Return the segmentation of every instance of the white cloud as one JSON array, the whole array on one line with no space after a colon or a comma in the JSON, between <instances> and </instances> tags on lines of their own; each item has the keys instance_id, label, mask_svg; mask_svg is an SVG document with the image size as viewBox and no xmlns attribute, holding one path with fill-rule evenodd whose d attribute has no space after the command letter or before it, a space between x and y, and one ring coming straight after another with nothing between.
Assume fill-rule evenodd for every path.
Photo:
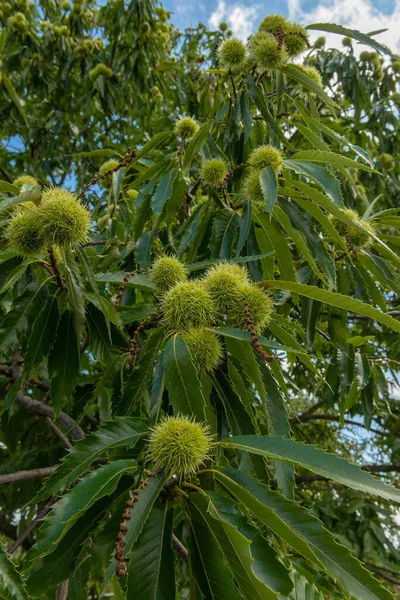
<instances>
[{"instance_id":1,"label":"white cloud","mask_svg":"<svg viewBox=\"0 0 400 600\"><path fill-rule=\"evenodd\" d=\"M218 28L221 21L227 22L234 35L244 40L255 30L262 15L262 8L260 5L246 6L244 4L236 3L232 4L228 3L223 0L218 0L218 4L215 10L211 15L209 19L209 26L212 28Z\"/></svg>"},{"instance_id":2,"label":"white cloud","mask_svg":"<svg viewBox=\"0 0 400 600\"><path fill-rule=\"evenodd\" d=\"M393 7L393 11L391 15L384 14L377 10L369 0L324 0L312 10L302 11L300 0L288 0L288 8L289 18L306 24L317 23L336 23L352 29L356 29L365 33L385 28L389 30L376 36L376 40L380 41L397 53L400 49L400 40L399 36L400 26L400 0L396 0ZM314 39L320 35L324 35L327 39L327 47L341 48L342 36L334 34L326 34L322 32L312 33ZM355 43L354 48L357 54L366 47Z\"/></svg>"}]
</instances>

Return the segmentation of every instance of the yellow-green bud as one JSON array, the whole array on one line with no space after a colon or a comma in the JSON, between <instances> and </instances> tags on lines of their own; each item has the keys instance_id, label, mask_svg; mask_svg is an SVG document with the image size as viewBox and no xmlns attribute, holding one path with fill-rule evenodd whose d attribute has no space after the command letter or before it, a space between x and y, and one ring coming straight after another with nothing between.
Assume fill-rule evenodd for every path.
<instances>
[{"instance_id":1,"label":"yellow-green bud","mask_svg":"<svg viewBox=\"0 0 400 600\"><path fill-rule=\"evenodd\" d=\"M228 24L225 22L221 22L219 25L219 29L223 32L227 31L228 29Z\"/></svg>"},{"instance_id":2,"label":"yellow-green bud","mask_svg":"<svg viewBox=\"0 0 400 600\"><path fill-rule=\"evenodd\" d=\"M326 43L326 38L322 36L318 38L317 39L314 43L314 48L316 49L320 49L324 47Z\"/></svg>"},{"instance_id":3,"label":"yellow-green bud","mask_svg":"<svg viewBox=\"0 0 400 600\"><path fill-rule=\"evenodd\" d=\"M115 168L119 163L119 161L117 160L109 160L104 163L101 166L99 170L99 175L103 175L108 171ZM111 188L112 182L112 173L109 173L104 179L100 180L100 184L107 189Z\"/></svg>"},{"instance_id":4,"label":"yellow-green bud","mask_svg":"<svg viewBox=\"0 0 400 600\"><path fill-rule=\"evenodd\" d=\"M63 3L62 1L61 6L62 10L67 11L69 11L71 8L71 6L68 0L63 0Z\"/></svg>"},{"instance_id":5,"label":"yellow-green bud","mask_svg":"<svg viewBox=\"0 0 400 600\"><path fill-rule=\"evenodd\" d=\"M112 77L113 73L112 69L108 67L104 64L103 63L99 63L93 69L89 71L89 77L91 81L94 81L98 76L102 75L106 78Z\"/></svg>"},{"instance_id":6,"label":"yellow-green bud","mask_svg":"<svg viewBox=\"0 0 400 600\"><path fill-rule=\"evenodd\" d=\"M342 40L342 45L345 47L352 47L352 39L348 37L344 37Z\"/></svg>"},{"instance_id":7,"label":"yellow-green bud","mask_svg":"<svg viewBox=\"0 0 400 600\"><path fill-rule=\"evenodd\" d=\"M199 127L195 120L190 117L184 117L176 121L174 129L176 136L184 140L187 140L191 138L195 135L199 128Z\"/></svg>"},{"instance_id":8,"label":"yellow-green bud","mask_svg":"<svg viewBox=\"0 0 400 600\"><path fill-rule=\"evenodd\" d=\"M400 106L400 92L393 92L393 94L391 95L391 99L399 108Z\"/></svg>"},{"instance_id":9,"label":"yellow-green bud","mask_svg":"<svg viewBox=\"0 0 400 600\"><path fill-rule=\"evenodd\" d=\"M187 275L185 267L177 258L170 256L164 256L159 258L154 262L150 273L150 277L156 289L157 293L162 294L166 292L178 283L186 281Z\"/></svg>"},{"instance_id":10,"label":"yellow-green bud","mask_svg":"<svg viewBox=\"0 0 400 600\"><path fill-rule=\"evenodd\" d=\"M284 45L280 48L277 39L272 33L267 33L259 32L250 40L249 47L249 51L250 57L254 62L259 73L263 73L265 71L275 70L281 68L286 63L288 56Z\"/></svg>"},{"instance_id":11,"label":"yellow-green bud","mask_svg":"<svg viewBox=\"0 0 400 600\"><path fill-rule=\"evenodd\" d=\"M382 168L386 170L392 170L395 165L392 154L384 153L379 157L379 162Z\"/></svg>"},{"instance_id":12,"label":"yellow-green bud","mask_svg":"<svg viewBox=\"0 0 400 600\"><path fill-rule=\"evenodd\" d=\"M151 429L147 458L153 463L153 468L162 468L168 478L176 477L180 481L186 477L193 475L206 459L212 448L212 439L207 425L196 422L191 417L179 416L175 417L168 417Z\"/></svg>"},{"instance_id":13,"label":"yellow-green bud","mask_svg":"<svg viewBox=\"0 0 400 600\"><path fill-rule=\"evenodd\" d=\"M243 193L244 197L250 201L251 203L259 206L265 208L266 204L263 193L260 180L260 171L256 170L252 170L246 178L244 182L243 189Z\"/></svg>"},{"instance_id":14,"label":"yellow-green bud","mask_svg":"<svg viewBox=\"0 0 400 600\"><path fill-rule=\"evenodd\" d=\"M198 326L207 326L211 324L213 320L215 312L215 306L210 295L203 287L199 281L180 282L168 291L163 300L163 310L165 322L168 328L175 330L185 330L191 327Z\"/></svg>"},{"instance_id":15,"label":"yellow-green bud","mask_svg":"<svg viewBox=\"0 0 400 600\"><path fill-rule=\"evenodd\" d=\"M240 294L240 299L236 302L232 304L228 312L228 324L235 328L247 329L244 307L244 303L247 302L252 323L258 333L267 325L271 318L273 307L273 303L270 297L254 284L246 283L241 285Z\"/></svg>"},{"instance_id":16,"label":"yellow-green bud","mask_svg":"<svg viewBox=\"0 0 400 600\"><path fill-rule=\"evenodd\" d=\"M216 189L220 187L223 183L228 173L228 168L224 160L213 158L215 159L210 159L204 162L201 169L201 177L204 183L210 187Z\"/></svg>"},{"instance_id":17,"label":"yellow-green bud","mask_svg":"<svg viewBox=\"0 0 400 600\"><path fill-rule=\"evenodd\" d=\"M13 183L15 185L21 189L23 185L27 184L33 186L38 184L37 180L33 177L29 175L22 175L14 180Z\"/></svg>"},{"instance_id":18,"label":"yellow-green bud","mask_svg":"<svg viewBox=\"0 0 400 600\"><path fill-rule=\"evenodd\" d=\"M222 68L235 71L239 69L243 66L246 56L246 50L245 46L241 40L237 38L231 38L223 40L218 49L218 54L219 62Z\"/></svg>"},{"instance_id":19,"label":"yellow-green bud","mask_svg":"<svg viewBox=\"0 0 400 600\"><path fill-rule=\"evenodd\" d=\"M90 222L90 218L88 210L80 203L76 195L62 188L54 187L45 190L42 195L41 203L38 208L38 219L45 238L51 244L56 244L62 247L67 247L77 242L83 242L86 238Z\"/></svg>"},{"instance_id":20,"label":"yellow-green bud","mask_svg":"<svg viewBox=\"0 0 400 600\"><path fill-rule=\"evenodd\" d=\"M129 189L131 190L127 190L124 192L128 199L133 202L137 198L139 194L138 190L134 189Z\"/></svg>"},{"instance_id":21,"label":"yellow-green bud","mask_svg":"<svg viewBox=\"0 0 400 600\"><path fill-rule=\"evenodd\" d=\"M284 43L288 56L292 59L299 55L307 49L309 41L308 33L306 29L300 25L293 23L289 23L284 32Z\"/></svg>"},{"instance_id":22,"label":"yellow-green bud","mask_svg":"<svg viewBox=\"0 0 400 600\"><path fill-rule=\"evenodd\" d=\"M368 62L371 58L371 52L367 51L363 51L360 53L360 57L359 57L361 62Z\"/></svg>"},{"instance_id":23,"label":"yellow-green bud","mask_svg":"<svg viewBox=\"0 0 400 600\"><path fill-rule=\"evenodd\" d=\"M261 170L266 167L271 166L276 173L280 173L284 157L281 151L271 145L262 145L252 151L249 157L248 162L253 169Z\"/></svg>"},{"instance_id":24,"label":"yellow-green bud","mask_svg":"<svg viewBox=\"0 0 400 600\"><path fill-rule=\"evenodd\" d=\"M248 277L245 269L235 264L225 263L221 263L209 269L203 281L204 288L207 290L213 300L217 310L220 315L224 315L231 304L240 299L240 286L248 281Z\"/></svg>"},{"instance_id":25,"label":"yellow-green bud","mask_svg":"<svg viewBox=\"0 0 400 600\"><path fill-rule=\"evenodd\" d=\"M400 72L400 61L398 60L399 61L394 61L391 66L394 73L399 74Z\"/></svg>"},{"instance_id":26,"label":"yellow-green bud","mask_svg":"<svg viewBox=\"0 0 400 600\"><path fill-rule=\"evenodd\" d=\"M345 209L344 211L355 223L363 226L368 231L364 231L356 226L349 225L340 220L335 217L330 217L331 220L339 234L348 242L349 246L356 250L363 248L367 248L371 243L371 237L368 232L374 233L374 228L368 221L361 219L355 211L351 209Z\"/></svg>"},{"instance_id":27,"label":"yellow-green bud","mask_svg":"<svg viewBox=\"0 0 400 600\"><path fill-rule=\"evenodd\" d=\"M6 231L6 235L12 248L22 256L29 257L41 254L45 248L45 237L43 229L38 217L38 210L36 206L32 207L29 206L22 209L18 209L10 222Z\"/></svg>"},{"instance_id":28,"label":"yellow-green bud","mask_svg":"<svg viewBox=\"0 0 400 600\"><path fill-rule=\"evenodd\" d=\"M222 353L222 348L217 336L213 332L201 327L197 327L195 328L191 328L187 331L182 333L182 336L188 348L195 366L196 366L197 370L212 371L216 368L221 359Z\"/></svg>"}]
</instances>

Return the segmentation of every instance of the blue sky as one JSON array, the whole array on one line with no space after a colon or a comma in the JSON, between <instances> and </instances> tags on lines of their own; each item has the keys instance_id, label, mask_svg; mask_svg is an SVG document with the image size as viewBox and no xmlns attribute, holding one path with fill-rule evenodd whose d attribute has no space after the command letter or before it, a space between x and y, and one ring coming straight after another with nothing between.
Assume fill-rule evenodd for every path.
<instances>
[{"instance_id":1,"label":"blue sky","mask_svg":"<svg viewBox=\"0 0 400 600\"><path fill-rule=\"evenodd\" d=\"M211 27L217 27L220 21L226 21L236 35L244 39L256 28L259 21L269 13L281 13L294 20L306 24L321 22L327 22L336 23L365 32L388 28L388 32L378 35L377 39L390 47L396 52L400 52L400 0L332 0L284 0L280 3L244 0L179 0L165 0L163 4L172 14L172 22L181 28L189 26L195 26L200 21ZM340 47L341 43L341 37L331 34L326 36L329 46Z\"/></svg>"}]
</instances>

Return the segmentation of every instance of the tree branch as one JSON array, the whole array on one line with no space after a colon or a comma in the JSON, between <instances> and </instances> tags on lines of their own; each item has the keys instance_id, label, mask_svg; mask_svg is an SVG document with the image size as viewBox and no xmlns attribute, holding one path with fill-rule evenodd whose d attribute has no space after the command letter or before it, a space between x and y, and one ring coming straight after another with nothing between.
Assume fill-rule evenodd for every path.
<instances>
[{"instance_id":1,"label":"tree branch","mask_svg":"<svg viewBox=\"0 0 400 600\"><path fill-rule=\"evenodd\" d=\"M63 442L64 446L68 449L72 448L72 445L67 438L58 428L54 423L49 417L45 417L45 419L44 419L46 423L49 427L57 436Z\"/></svg>"},{"instance_id":2,"label":"tree branch","mask_svg":"<svg viewBox=\"0 0 400 600\"><path fill-rule=\"evenodd\" d=\"M182 558L187 564L188 561L188 551L174 534L172 534L172 544L173 548Z\"/></svg>"},{"instance_id":3,"label":"tree branch","mask_svg":"<svg viewBox=\"0 0 400 600\"><path fill-rule=\"evenodd\" d=\"M16 396L15 401L20 407L34 414L44 417L48 417L54 420L54 409L51 407L43 403L26 396L22 392L18 392ZM80 427L70 416L61 411L56 419L70 434L73 440L77 441L85 438L84 433Z\"/></svg>"},{"instance_id":4,"label":"tree branch","mask_svg":"<svg viewBox=\"0 0 400 600\"><path fill-rule=\"evenodd\" d=\"M39 478L46 477L53 474L57 467L55 466L38 469L26 470L17 472L0 475L0 485L11 484L15 484L20 482Z\"/></svg>"}]
</instances>

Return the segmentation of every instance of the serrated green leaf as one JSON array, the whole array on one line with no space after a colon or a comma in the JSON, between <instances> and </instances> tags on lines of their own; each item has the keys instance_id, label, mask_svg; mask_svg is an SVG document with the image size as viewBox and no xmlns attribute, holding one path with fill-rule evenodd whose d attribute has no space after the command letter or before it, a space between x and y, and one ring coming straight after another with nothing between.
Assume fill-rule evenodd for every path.
<instances>
[{"instance_id":1,"label":"serrated green leaf","mask_svg":"<svg viewBox=\"0 0 400 600\"><path fill-rule=\"evenodd\" d=\"M332 535L325 529L320 521L297 503L287 499L239 471L231 469L225 469L214 474L215 478L239 501L243 503L252 514L303 556L324 570L335 580L339 583L349 596L366 600L393 600L392 595L384 589L351 553L346 547L337 543Z\"/></svg>"},{"instance_id":2,"label":"serrated green leaf","mask_svg":"<svg viewBox=\"0 0 400 600\"><path fill-rule=\"evenodd\" d=\"M197 494L191 496L191 502L196 508L203 521L203 526L207 528L224 557L233 578L237 581L239 589L243 597L261 600L278 600L278 593L256 577L253 567L254 560L251 554L251 541L239 530L240 517L231 512L236 508L229 501L209 492L206 498ZM226 511L231 511L226 519Z\"/></svg>"},{"instance_id":3,"label":"serrated green leaf","mask_svg":"<svg viewBox=\"0 0 400 600\"><path fill-rule=\"evenodd\" d=\"M20 115L24 121L27 127L29 127L29 125L27 117L20 100L11 82L4 72L2 72L2 81L7 91L10 98L16 107Z\"/></svg>"},{"instance_id":4,"label":"serrated green leaf","mask_svg":"<svg viewBox=\"0 0 400 600\"><path fill-rule=\"evenodd\" d=\"M287 168L294 171L296 173L312 179L323 188L326 194L339 206L343 206L343 201L339 183L336 177L326 169L316 164L305 161L296 160L295 161L291 159L283 161L283 165ZM295 182L290 182L296 187Z\"/></svg>"},{"instance_id":5,"label":"serrated green leaf","mask_svg":"<svg viewBox=\"0 0 400 600\"><path fill-rule=\"evenodd\" d=\"M116 149L100 148L102 149L97 149L90 151L80 152L71 154L71 156L73 156L77 158L84 157L116 157L116 156L122 159L123 156L121 154L120 155Z\"/></svg>"},{"instance_id":6,"label":"serrated green leaf","mask_svg":"<svg viewBox=\"0 0 400 600\"><path fill-rule=\"evenodd\" d=\"M222 262L224 263L239 264L251 262L260 260L267 257L272 256L275 252L270 252L266 253L252 256L239 257L226 260L221 260L219 259L202 261L197 263L189 264L187 267L188 270L193 271L204 269Z\"/></svg>"},{"instance_id":7,"label":"serrated green leaf","mask_svg":"<svg viewBox=\"0 0 400 600\"><path fill-rule=\"evenodd\" d=\"M171 546L173 519L173 511L169 509L168 501L162 507L154 506L142 531L129 556L127 579L127 597L133 597L137 600L175 600L175 561Z\"/></svg>"},{"instance_id":8,"label":"serrated green leaf","mask_svg":"<svg viewBox=\"0 0 400 600\"><path fill-rule=\"evenodd\" d=\"M262 346L269 349L275 349L281 351L287 352L291 352L296 354L306 354L306 350L302 348L299 344L287 345L282 345L274 341L262 336L258 338ZM219 327L206 328L213 331L222 336L249 342L251 341L251 337L249 333L243 330L231 328L223 326L217 326Z\"/></svg>"},{"instance_id":9,"label":"serrated green leaf","mask_svg":"<svg viewBox=\"0 0 400 600\"><path fill-rule=\"evenodd\" d=\"M241 600L242 597L235 585L228 569L223 560L220 549L210 528L204 520L202 514L192 501L189 508L189 520L193 538L192 548L190 553L191 557L191 566L192 574L198 586L201 591L202 597L208 600Z\"/></svg>"},{"instance_id":10,"label":"serrated green leaf","mask_svg":"<svg viewBox=\"0 0 400 600\"><path fill-rule=\"evenodd\" d=\"M329 165L330 166L341 166L363 170L370 172L378 173L375 169L364 164L353 160L339 154L331 152L316 150L302 150L292 155L291 161L304 161Z\"/></svg>"},{"instance_id":11,"label":"serrated green leaf","mask_svg":"<svg viewBox=\"0 0 400 600\"><path fill-rule=\"evenodd\" d=\"M82 280L79 268L70 249L66 248L60 248L60 252L63 260L62 265L66 280L67 292L67 296L73 311L73 321L76 335L77 343L79 343L81 339L85 318L85 303Z\"/></svg>"},{"instance_id":12,"label":"serrated green leaf","mask_svg":"<svg viewBox=\"0 0 400 600\"><path fill-rule=\"evenodd\" d=\"M261 170L260 175L260 182L262 190L268 213L271 215L277 198L277 180L276 175L272 167L269 166Z\"/></svg>"},{"instance_id":13,"label":"serrated green leaf","mask_svg":"<svg viewBox=\"0 0 400 600\"><path fill-rule=\"evenodd\" d=\"M5 315L0 323L0 352L3 352L10 348L13 344L18 342L19 336L23 333L27 331L36 316L42 309L47 297L47 288L42 285L32 282L26 288L23 294L15 300L10 311Z\"/></svg>"},{"instance_id":14,"label":"serrated green leaf","mask_svg":"<svg viewBox=\"0 0 400 600\"><path fill-rule=\"evenodd\" d=\"M107 422L95 432L77 443L65 456L54 474L47 479L43 487L35 497L34 502L45 499L63 491L87 471L94 460L115 448L122 447L133 448L136 444L147 432L146 422L142 420L128 417L116 417L114 421Z\"/></svg>"},{"instance_id":15,"label":"serrated green leaf","mask_svg":"<svg viewBox=\"0 0 400 600\"><path fill-rule=\"evenodd\" d=\"M227 448L234 448L293 463L337 482L366 493L374 494L380 497L400 502L400 491L376 479L355 465L333 454L327 453L313 445L282 438L263 436L239 436L223 440L217 444Z\"/></svg>"},{"instance_id":16,"label":"serrated green leaf","mask_svg":"<svg viewBox=\"0 0 400 600\"><path fill-rule=\"evenodd\" d=\"M206 142L208 137L209 127L209 123L205 122L199 129L195 135L191 140L188 145L185 151L183 162L183 168L188 169L194 156L199 153L202 148Z\"/></svg>"},{"instance_id":17,"label":"serrated green leaf","mask_svg":"<svg viewBox=\"0 0 400 600\"><path fill-rule=\"evenodd\" d=\"M102 466L89 474L54 504L51 510L45 518L39 531L39 535L35 544L29 551L26 557L28 563L53 552L62 539L81 516L98 500L113 493L122 475L136 472L138 468L135 460L117 460Z\"/></svg>"},{"instance_id":18,"label":"serrated green leaf","mask_svg":"<svg viewBox=\"0 0 400 600\"><path fill-rule=\"evenodd\" d=\"M313 30L323 31L343 35L357 40L363 44L370 46L374 48L380 52L386 54L390 56L392 55L391 51L385 46L372 38L368 35L353 29L349 29L340 25L335 24L331 23L317 23L306 26L306 29Z\"/></svg>"},{"instance_id":19,"label":"serrated green leaf","mask_svg":"<svg viewBox=\"0 0 400 600\"><path fill-rule=\"evenodd\" d=\"M196 370L185 342L182 337L176 334L170 338L166 345L164 353L164 370L166 385L169 395L169 400L174 409L174 413L190 416L194 416L196 420L203 422L206 418L205 409L206 409L205 400L198 376Z\"/></svg>"},{"instance_id":20,"label":"serrated green leaf","mask_svg":"<svg viewBox=\"0 0 400 600\"><path fill-rule=\"evenodd\" d=\"M171 169L168 173L161 178L159 183L155 191L151 201L151 205L153 210L156 215L160 215L167 201L170 199L172 191L172 187L177 176L179 171L177 167Z\"/></svg>"},{"instance_id":21,"label":"serrated green leaf","mask_svg":"<svg viewBox=\"0 0 400 600\"><path fill-rule=\"evenodd\" d=\"M143 528L162 489L165 483L165 477L161 472L156 475L148 478L148 485L139 493L138 500L135 504L135 508L131 513L131 518L127 523L128 530L124 538L126 543L125 548L125 553L129 556L131 549L141 533ZM114 557L110 564L105 577L105 582L107 582L115 571L117 563Z\"/></svg>"},{"instance_id":22,"label":"serrated green leaf","mask_svg":"<svg viewBox=\"0 0 400 600\"><path fill-rule=\"evenodd\" d=\"M368 317L385 325L395 331L400 332L400 321L361 301L342 294L331 292L325 289L319 288L315 286L307 285L289 281L270 281L266 282L269 289L278 289L290 291L338 308L356 313Z\"/></svg>"},{"instance_id":23,"label":"serrated green leaf","mask_svg":"<svg viewBox=\"0 0 400 600\"><path fill-rule=\"evenodd\" d=\"M59 324L53 346L49 354L48 363L49 376L51 383L51 403L57 416L62 409L70 400L79 376L79 368L80 360L77 340L74 325L74 314L70 311L66 311L62 316Z\"/></svg>"},{"instance_id":24,"label":"serrated green leaf","mask_svg":"<svg viewBox=\"0 0 400 600\"><path fill-rule=\"evenodd\" d=\"M20 188L17 186L8 182L0 180L0 192L6 192L14 194L19 194Z\"/></svg>"},{"instance_id":25,"label":"serrated green leaf","mask_svg":"<svg viewBox=\"0 0 400 600\"><path fill-rule=\"evenodd\" d=\"M308 90L309 90L318 96L330 107L332 111L335 109L341 109L324 90L321 86L317 84L314 80L307 76L297 65L293 64L289 64L282 68L282 72L299 82Z\"/></svg>"},{"instance_id":26,"label":"serrated green leaf","mask_svg":"<svg viewBox=\"0 0 400 600\"><path fill-rule=\"evenodd\" d=\"M22 578L15 566L8 557L6 552L0 544L0 597L6 600L28 600L28 595Z\"/></svg>"},{"instance_id":27,"label":"serrated green leaf","mask_svg":"<svg viewBox=\"0 0 400 600\"><path fill-rule=\"evenodd\" d=\"M51 296L35 321L28 343L25 354L24 367L24 376L29 380L35 368L39 366L43 360L48 354L52 347L58 326L60 317L58 307L58 298L55 296Z\"/></svg>"},{"instance_id":28,"label":"serrated green leaf","mask_svg":"<svg viewBox=\"0 0 400 600\"><path fill-rule=\"evenodd\" d=\"M146 291L154 291L154 287L148 275L136 275L129 278L126 287L130 287L135 288L142 289ZM118 271L118 272L99 273L95 275L95 280L100 283L122 283L125 277L129 275L129 272Z\"/></svg>"}]
</instances>

